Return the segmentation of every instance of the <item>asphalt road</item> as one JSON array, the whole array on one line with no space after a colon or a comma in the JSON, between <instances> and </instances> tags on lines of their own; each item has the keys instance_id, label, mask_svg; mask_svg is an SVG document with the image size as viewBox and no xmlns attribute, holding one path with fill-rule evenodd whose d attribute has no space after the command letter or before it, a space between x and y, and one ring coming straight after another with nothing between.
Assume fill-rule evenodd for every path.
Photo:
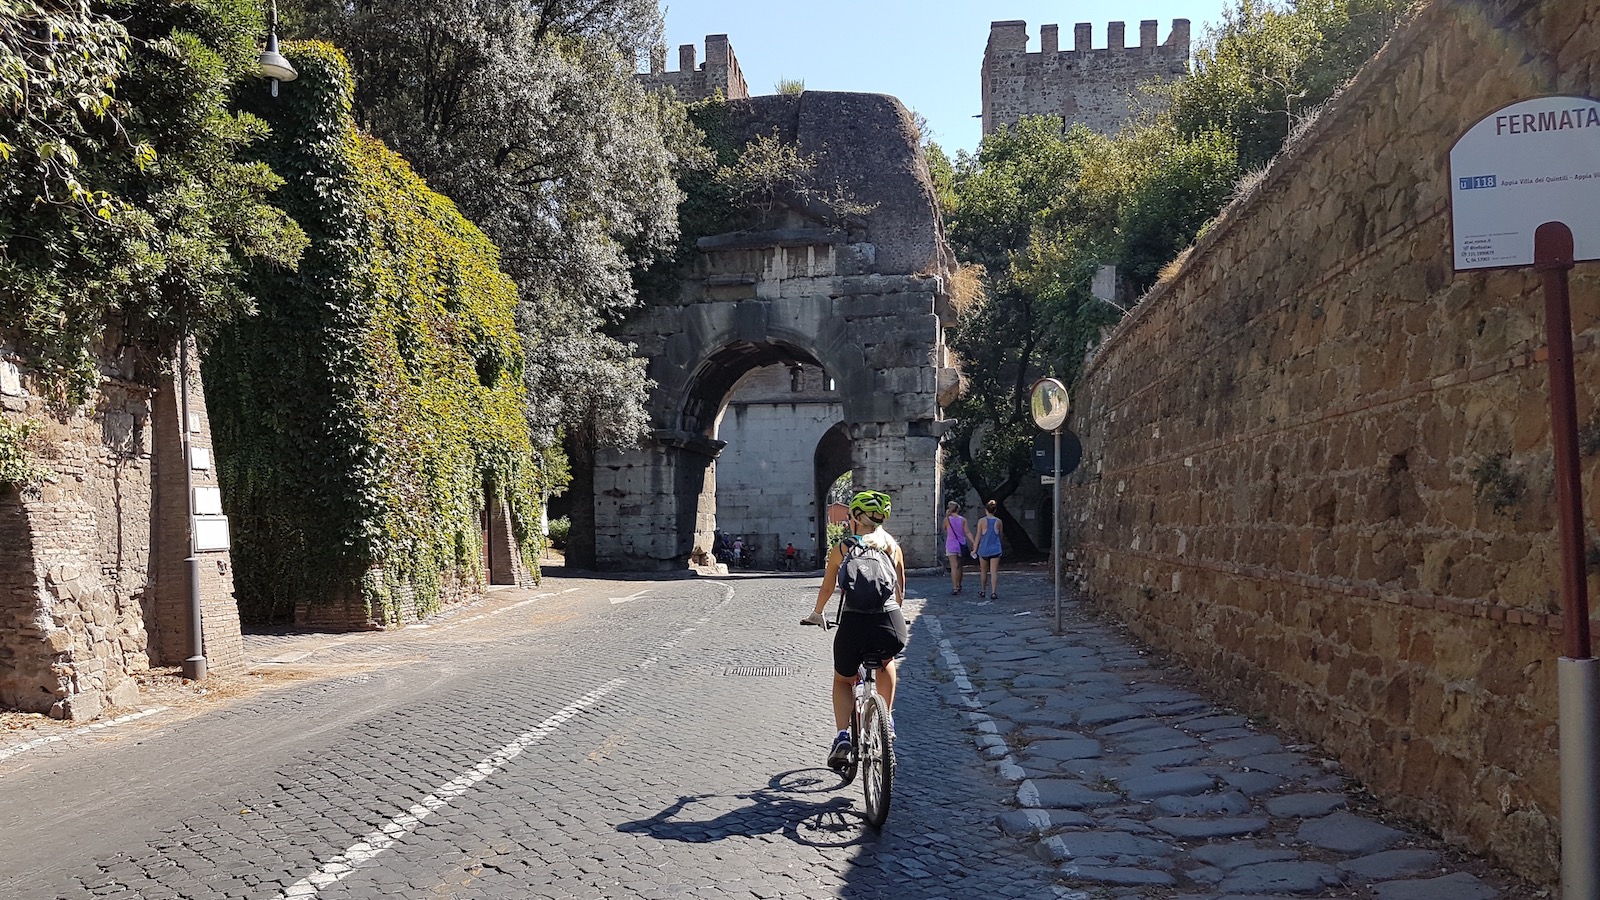
<instances>
[{"instance_id":1,"label":"asphalt road","mask_svg":"<svg viewBox=\"0 0 1600 900\"><path fill-rule=\"evenodd\" d=\"M815 576L661 581L550 577L537 591L499 592L472 610L431 626L332 641L281 655L312 677L190 716L177 710L0 760L0 897L18 900L57 898L292 898L1023 897L1071 896L1051 868L994 825L1016 792L980 755L958 712L942 703L932 637L916 622L896 712L900 766L893 809L881 835L864 825L859 783L845 788L823 765L832 722L827 703L829 636L797 625L817 587Z\"/></svg>"}]
</instances>

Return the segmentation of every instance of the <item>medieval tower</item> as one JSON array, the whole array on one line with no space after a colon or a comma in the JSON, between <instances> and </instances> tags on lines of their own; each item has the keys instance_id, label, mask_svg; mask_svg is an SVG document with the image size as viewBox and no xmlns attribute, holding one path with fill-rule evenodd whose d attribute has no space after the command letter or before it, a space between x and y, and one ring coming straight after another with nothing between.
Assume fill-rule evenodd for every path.
<instances>
[{"instance_id":1,"label":"medieval tower","mask_svg":"<svg viewBox=\"0 0 1600 900\"><path fill-rule=\"evenodd\" d=\"M666 71L666 47L662 45L652 49L650 57L650 71L635 76L647 90L671 88L681 102L690 103L711 98L720 90L725 99L743 99L751 96L727 34L709 35L705 38L705 62L697 66L695 44L684 44L679 47L679 71Z\"/></svg>"},{"instance_id":2,"label":"medieval tower","mask_svg":"<svg viewBox=\"0 0 1600 900\"><path fill-rule=\"evenodd\" d=\"M1176 18L1166 42L1157 44L1157 21L1141 21L1139 47L1125 47L1125 23L1112 21L1107 27L1107 47L1093 50L1091 24L1075 24L1073 50L1060 50L1058 25L1042 26L1040 52L1028 52L1027 23L1019 20L993 21L982 67L982 123L985 136L1003 125L1013 125L1024 115L1059 115L1069 124L1080 123L1101 134L1112 135L1120 129L1131 114L1129 96L1141 84L1153 78L1172 79L1187 74L1190 45L1190 21Z\"/></svg>"}]
</instances>

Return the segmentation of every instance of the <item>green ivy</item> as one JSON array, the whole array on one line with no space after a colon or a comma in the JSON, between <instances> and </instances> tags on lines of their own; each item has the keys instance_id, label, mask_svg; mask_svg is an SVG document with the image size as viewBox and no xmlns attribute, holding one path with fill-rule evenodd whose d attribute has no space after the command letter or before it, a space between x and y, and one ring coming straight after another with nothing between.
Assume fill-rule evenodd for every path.
<instances>
[{"instance_id":1,"label":"green ivy","mask_svg":"<svg viewBox=\"0 0 1600 900\"><path fill-rule=\"evenodd\" d=\"M479 516L487 494L508 504L522 561L535 572L540 555L537 498L558 475L531 447L524 415L523 350L514 322L516 287L500 269L497 248L443 196L431 191L399 156L355 129L350 116L351 77L341 52L319 42L285 47L301 76L271 99L263 85L240 102L272 125L272 137L260 144L261 158L286 180L276 198L312 239L296 275L260 267L251 287L258 299L259 314L220 331L204 355L208 402L235 545L236 593L245 619L282 621L300 600L315 604L364 603L371 619L391 624L438 609L443 581L482 582Z\"/></svg>"},{"instance_id":2,"label":"green ivy","mask_svg":"<svg viewBox=\"0 0 1600 900\"><path fill-rule=\"evenodd\" d=\"M51 476L51 472L39 463L30 448L29 439L37 429L37 423L29 421L14 423L0 416L0 488L27 487L36 486Z\"/></svg>"}]
</instances>

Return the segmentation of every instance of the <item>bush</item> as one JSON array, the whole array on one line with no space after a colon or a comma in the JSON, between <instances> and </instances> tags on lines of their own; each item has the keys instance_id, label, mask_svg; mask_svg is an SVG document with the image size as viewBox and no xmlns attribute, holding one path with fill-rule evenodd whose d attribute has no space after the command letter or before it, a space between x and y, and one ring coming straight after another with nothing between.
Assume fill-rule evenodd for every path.
<instances>
[{"instance_id":1,"label":"bush","mask_svg":"<svg viewBox=\"0 0 1600 900\"><path fill-rule=\"evenodd\" d=\"M564 549L570 532L571 524L570 518L564 516L548 522L549 531L548 538L551 546L557 549Z\"/></svg>"}]
</instances>

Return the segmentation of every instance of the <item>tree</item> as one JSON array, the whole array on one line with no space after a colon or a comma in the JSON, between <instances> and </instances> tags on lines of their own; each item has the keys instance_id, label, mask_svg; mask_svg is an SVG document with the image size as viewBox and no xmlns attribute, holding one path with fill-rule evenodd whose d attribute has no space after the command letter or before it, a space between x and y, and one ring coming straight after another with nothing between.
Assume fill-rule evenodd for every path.
<instances>
[{"instance_id":1,"label":"tree","mask_svg":"<svg viewBox=\"0 0 1600 900\"><path fill-rule=\"evenodd\" d=\"M302 230L266 200L282 181L264 165L240 160L240 152L267 134L262 120L230 109L231 93L239 83L255 84L255 37L261 25L256 5L246 0L110 0L106 2L13 0L0 7L0 329L14 329L39 367L71 402L82 401L100 375L93 359L108 323L161 357L172 352L183 329L202 331L250 309L252 300L240 285L250 259L293 268L307 242Z\"/></svg>"},{"instance_id":2,"label":"tree","mask_svg":"<svg viewBox=\"0 0 1600 900\"><path fill-rule=\"evenodd\" d=\"M460 0L335 2L306 0L292 11L299 28L329 37L347 51L357 78L354 111L358 122L403 154L430 184L448 196L501 248L502 264L520 287L519 327L526 341L530 426L542 447L556 444L560 429L590 428L595 440L629 444L643 429L646 382L641 361L603 332L606 325L637 302L632 273L673 246L677 233L677 169L702 150L681 104L664 95L645 93L633 79L634 62L660 35L660 14L653 0L549 0L518 4L484 4Z\"/></svg>"},{"instance_id":3,"label":"tree","mask_svg":"<svg viewBox=\"0 0 1600 900\"><path fill-rule=\"evenodd\" d=\"M1079 126L1063 134L1059 118L1029 117L986 138L976 155L961 154L946 174L935 174L935 190L944 203L949 236L963 264L983 267L984 299L963 311L946 339L962 360L969 387L951 410L960 421L952 446L962 475L985 500L998 499L1009 539L1022 555L1037 552L1026 531L1003 504L1031 471L1031 442L1036 431L1028 407L1028 388L1037 377L1049 373L1070 382L1081 367L1085 351L1103 326L1115 320L1121 311L1089 293L1099 261L1113 243L1117 208L1106 190L1095 191L1083 182L1086 168L1097 155L1107 153L1107 141ZM934 155L936 173L945 172L940 153Z\"/></svg>"},{"instance_id":4,"label":"tree","mask_svg":"<svg viewBox=\"0 0 1600 900\"><path fill-rule=\"evenodd\" d=\"M1339 90L1382 45L1411 5L1410 0L1296 0L1284 6L1267 0L1235 0L1235 5L1225 9L1222 24L1209 31L1201 47L1196 50L1194 74L1170 85L1170 120L1182 135L1194 137L1211 131L1235 137L1241 170L1249 171L1266 165L1302 120Z\"/></svg>"}]
</instances>

